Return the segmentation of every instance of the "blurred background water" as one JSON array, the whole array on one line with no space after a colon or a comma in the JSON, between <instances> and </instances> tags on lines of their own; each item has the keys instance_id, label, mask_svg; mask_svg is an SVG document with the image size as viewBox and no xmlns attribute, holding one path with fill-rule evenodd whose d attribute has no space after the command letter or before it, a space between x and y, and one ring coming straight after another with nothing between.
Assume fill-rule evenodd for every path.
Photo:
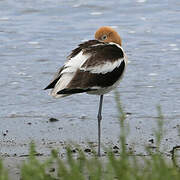
<instances>
[{"instance_id":1,"label":"blurred background water","mask_svg":"<svg viewBox=\"0 0 180 180\"><path fill-rule=\"evenodd\" d=\"M126 121L130 128L130 133L128 137L128 145L135 147L137 153L143 152L142 146L149 144L148 139L154 139L154 129L156 126L156 120L157 114L156 105L160 104L165 118L165 135L163 139L163 147L167 152L175 145L180 144L180 140L178 132L180 116L180 0L163 1L147 0L114 0L110 1L80 0L33 0L29 1L23 0L0 0L0 113L0 154L4 154L23 153L27 151L28 143L34 140L42 151L47 145L58 146L62 143L69 141L74 141L82 144L87 141L97 142L97 109L100 97L83 94L75 95L62 99L56 100L49 96L47 91L42 91L52 78L54 73L61 67L70 51L83 41L94 38L94 32L101 26L107 25L116 29L123 39L123 47L127 54L129 59L128 67L124 77L118 89L125 112L129 112ZM119 133L119 126L117 116L117 111L113 91L105 96L103 108L103 112L102 131L103 135L102 140L104 144L109 143L117 144ZM57 118L59 121L52 123L48 121L50 117Z\"/></svg>"}]
</instances>

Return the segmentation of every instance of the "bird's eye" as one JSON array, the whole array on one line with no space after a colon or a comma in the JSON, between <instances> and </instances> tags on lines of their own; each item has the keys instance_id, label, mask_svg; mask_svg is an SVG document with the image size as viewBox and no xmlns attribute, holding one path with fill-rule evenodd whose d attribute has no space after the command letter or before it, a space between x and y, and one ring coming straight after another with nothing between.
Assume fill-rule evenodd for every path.
<instances>
[{"instance_id":1,"label":"bird's eye","mask_svg":"<svg viewBox=\"0 0 180 180\"><path fill-rule=\"evenodd\" d=\"M101 38L101 40L106 40L107 39L107 35L103 35Z\"/></svg>"}]
</instances>

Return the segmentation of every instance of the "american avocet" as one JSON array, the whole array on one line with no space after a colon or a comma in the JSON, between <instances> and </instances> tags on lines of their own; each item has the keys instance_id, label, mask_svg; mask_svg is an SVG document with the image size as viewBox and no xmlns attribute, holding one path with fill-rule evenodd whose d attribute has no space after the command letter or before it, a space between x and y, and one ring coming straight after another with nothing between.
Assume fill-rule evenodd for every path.
<instances>
[{"instance_id":1,"label":"american avocet","mask_svg":"<svg viewBox=\"0 0 180 180\"><path fill-rule=\"evenodd\" d=\"M101 125L102 116L101 113L102 111L103 95L108 92L117 87L123 75L127 63L127 59L125 54L121 46L122 42L120 37L116 31L110 27L101 27L96 31L95 36L95 40L90 40L83 43L79 45L76 49L72 50L71 54L67 58L66 63L62 66L48 86L44 89L52 89L51 94L54 98L59 98L67 96L78 93L85 93L91 94L100 95L99 109L97 119L98 117L98 156L100 156Z\"/></svg>"}]
</instances>

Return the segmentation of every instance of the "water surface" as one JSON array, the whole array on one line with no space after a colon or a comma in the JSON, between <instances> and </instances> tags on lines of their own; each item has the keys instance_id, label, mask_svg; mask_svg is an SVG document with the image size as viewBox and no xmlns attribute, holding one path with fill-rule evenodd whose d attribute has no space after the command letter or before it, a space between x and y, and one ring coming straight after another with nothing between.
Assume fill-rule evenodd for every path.
<instances>
[{"instance_id":1,"label":"water surface","mask_svg":"<svg viewBox=\"0 0 180 180\"><path fill-rule=\"evenodd\" d=\"M42 0L36 1L1 0L0 3L0 85L1 89L0 94L0 154L26 153L28 149L27 144L33 140L36 142L40 152L45 150L42 148L60 147L62 143L69 141L74 141L82 144L87 141L97 142L97 121L96 119L99 97L84 94L71 96L63 99L56 100L49 96L47 91L42 90L49 82L58 68L62 66L67 56L74 47L79 43L85 40L93 39L94 33L100 26L106 25L111 26L117 30L123 39L123 47L127 54L129 59L129 63L125 76L118 89L125 112L130 113L125 122L129 125L131 132L128 137L128 147L135 147L137 153L143 152L142 146L150 144L148 140L154 138L154 130L157 116L156 105L160 103L165 119L164 127L166 132L163 141L163 147L167 152L175 145L180 143L178 132L180 113L180 27L180 2L177 0L168 1L128 0L100 1L64 0L58 1ZM104 100L103 111L102 131L103 135L102 140L104 144L117 143L119 134L119 126L117 116L117 111L114 99L114 93L112 92L105 96ZM48 122L50 116L60 120L53 123Z\"/></svg>"}]
</instances>

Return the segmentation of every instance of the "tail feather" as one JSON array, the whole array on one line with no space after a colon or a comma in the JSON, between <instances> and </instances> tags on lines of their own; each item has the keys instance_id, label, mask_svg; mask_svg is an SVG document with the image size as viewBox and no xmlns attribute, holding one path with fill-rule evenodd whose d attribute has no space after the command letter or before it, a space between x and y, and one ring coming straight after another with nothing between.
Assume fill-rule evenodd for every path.
<instances>
[{"instance_id":1,"label":"tail feather","mask_svg":"<svg viewBox=\"0 0 180 180\"><path fill-rule=\"evenodd\" d=\"M67 86L71 80L72 78L72 74L70 73L66 73L61 76L61 77L56 83L50 94L54 97L57 98L63 97L68 95L69 94L65 94L61 93L63 94L58 94L59 91L63 91L62 90L67 88Z\"/></svg>"},{"instance_id":2,"label":"tail feather","mask_svg":"<svg viewBox=\"0 0 180 180\"><path fill-rule=\"evenodd\" d=\"M43 89L45 90L54 88L59 79L60 78L56 79L53 81L46 87Z\"/></svg>"}]
</instances>

